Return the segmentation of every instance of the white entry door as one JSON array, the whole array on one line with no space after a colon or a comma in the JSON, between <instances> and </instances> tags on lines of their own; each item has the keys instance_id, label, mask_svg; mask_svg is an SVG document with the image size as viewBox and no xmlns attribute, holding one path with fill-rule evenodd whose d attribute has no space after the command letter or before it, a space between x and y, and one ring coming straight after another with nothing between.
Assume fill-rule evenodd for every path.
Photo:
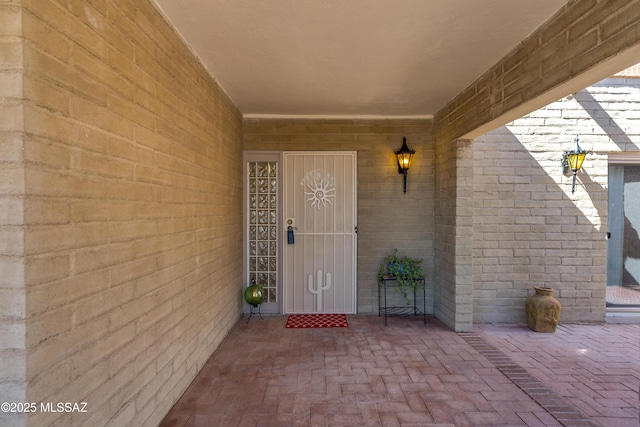
<instances>
[{"instance_id":1,"label":"white entry door","mask_svg":"<svg viewBox=\"0 0 640 427\"><path fill-rule=\"evenodd\" d=\"M356 152L284 152L283 233L284 258L283 273L284 313L356 313Z\"/></svg>"}]
</instances>

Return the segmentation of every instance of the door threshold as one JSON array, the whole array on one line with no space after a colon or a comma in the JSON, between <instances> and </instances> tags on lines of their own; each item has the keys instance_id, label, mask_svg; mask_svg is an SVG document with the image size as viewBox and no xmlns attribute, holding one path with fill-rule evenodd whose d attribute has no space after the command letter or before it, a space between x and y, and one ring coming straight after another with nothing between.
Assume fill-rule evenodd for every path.
<instances>
[{"instance_id":1,"label":"door threshold","mask_svg":"<svg viewBox=\"0 0 640 427\"><path fill-rule=\"evenodd\" d=\"M640 324L640 307L608 307L606 310L605 322L612 324Z\"/></svg>"}]
</instances>

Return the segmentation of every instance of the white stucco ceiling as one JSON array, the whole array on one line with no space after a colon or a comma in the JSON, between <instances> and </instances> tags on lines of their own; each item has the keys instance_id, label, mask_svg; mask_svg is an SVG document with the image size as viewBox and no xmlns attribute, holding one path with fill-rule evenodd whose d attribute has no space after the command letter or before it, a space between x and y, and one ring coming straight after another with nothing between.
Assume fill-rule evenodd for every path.
<instances>
[{"instance_id":1,"label":"white stucco ceiling","mask_svg":"<svg viewBox=\"0 0 640 427\"><path fill-rule=\"evenodd\" d=\"M568 0L187 0L154 0L160 9L245 116L252 116L427 117L432 115L481 75L563 6Z\"/></svg>"}]
</instances>

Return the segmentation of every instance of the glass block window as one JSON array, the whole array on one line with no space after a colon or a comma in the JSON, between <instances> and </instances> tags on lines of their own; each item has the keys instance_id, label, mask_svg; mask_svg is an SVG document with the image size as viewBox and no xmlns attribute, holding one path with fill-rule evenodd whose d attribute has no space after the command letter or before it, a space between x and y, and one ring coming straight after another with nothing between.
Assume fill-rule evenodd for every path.
<instances>
[{"instance_id":1,"label":"glass block window","mask_svg":"<svg viewBox=\"0 0 640 427\"><path fill-rule=\"evenodd\" d=\"M249 231L248 235L249 277L250 284L258 284L264 288L266 295L265 303L271 303L278 302L277 287L277 209L278 203L277 184L277 162L248 162L248 205Z\"/></svg>"}]
</instances>

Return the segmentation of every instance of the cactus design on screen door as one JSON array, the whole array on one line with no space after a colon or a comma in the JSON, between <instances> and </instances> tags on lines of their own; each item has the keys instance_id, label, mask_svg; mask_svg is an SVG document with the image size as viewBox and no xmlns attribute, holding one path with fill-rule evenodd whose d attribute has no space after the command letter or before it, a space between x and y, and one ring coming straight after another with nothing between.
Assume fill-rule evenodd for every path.
<instances>
[{"instance_id":1,"label":"cactus design on screen door","mask_svg":"<svg viewBox=\"0 0 640 427\"><path fill-rule=\"evenodd\" d=\"M316 282L314 285L313 275L311 274L308 275L308 291L316 296L316 308L317 312L322 312L324 308L323 299L323 293L328 290L332 287L331 273L327 272L326 275L326 281L323 277L323 271L318 269L316 276Z\"/></svg>"},{"instance_id":2,"label":"cactus design on screen door","mask_svg":"<svg viewBox=\"0 0 640 427\"><path fill-rule=\"evenodd\" d=\"M319 210L321 206L325 207L329 205L333 206L333 199L335 195L334 177L326 171L322 170L313 170L306 174L301 183L305 189L304 193L307 203ZM309 273L308 280L308 290L316 297L316 308L317 312L322 312L324 307L323 302L323 294L331 288L331 272L326 272L326 280L323 279L323 274L322 270L318 270L316 276L316 282L314 287L314 282L313 275Z\"/></svg>"}]
</instances>

